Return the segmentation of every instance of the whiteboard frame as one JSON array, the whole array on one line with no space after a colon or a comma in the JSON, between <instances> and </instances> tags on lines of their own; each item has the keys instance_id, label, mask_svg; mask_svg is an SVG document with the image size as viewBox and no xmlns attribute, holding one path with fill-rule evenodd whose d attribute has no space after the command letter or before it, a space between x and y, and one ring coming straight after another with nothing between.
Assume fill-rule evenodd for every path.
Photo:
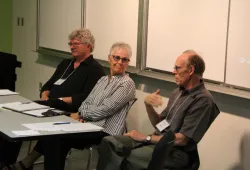
<instances>
[{"instance_id":1,"label":"whiteboard frame","mask_svg":"<svg viewBox=\"0 0 250 170\"><path fill-rule=\"evenodd\" d=\"M147 42L148 26L148 16L149 0L139 0L139 8L138 13L139 11L138 18L137 43L136 66L129 66L127 72L135 74L142 76L149 77L165 81L175 82L171 72L163 71L146 67ZM36 52L47 55L58 57L67 58L71 58L71 53L47 48L39 47L39 21L40 7L39 5L41 0L37 0L37 27ZM214 88L207 88L213 91L216 91L214 87L218 87L218 89L224 88L223 93L232 95L237 96L237 94L232 94L234 90L244 92L248 94L250 88L241 87L225 83L226 69L225 71L224 82L219 82L211 80L205 79L206 84L213 84ZM86 15L85 11L86 5L85 6L86 0L82 0L82 27L86 26L86 18L85 20ZM104 67L109 67L108 61L97 59ZM228 20L229 20L230 14L230 8L231 0L229 0L229 5ZM228 37L229 21L228 22L227 29L227 38L226 43L228 43ZM226 52L228 47L226 44ZM225 63L225 70L226 68L226 61ZM226 55L227 58L227 52Z\"/></svg>"}]
</instances>

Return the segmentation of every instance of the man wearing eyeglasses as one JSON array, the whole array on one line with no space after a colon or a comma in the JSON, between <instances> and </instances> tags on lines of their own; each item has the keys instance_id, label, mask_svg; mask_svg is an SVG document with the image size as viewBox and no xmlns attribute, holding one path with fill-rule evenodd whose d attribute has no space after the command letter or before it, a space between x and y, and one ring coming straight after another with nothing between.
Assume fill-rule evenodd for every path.
<instances>
[{"instance_id":1,"label":"man wearing eyeglasses","mask_svg":"<svg viewBox=\"0 0 250 170\"><path fill-rule=\"evenodd\" d=\"M179 88L175 89L169 99L167 108L160 114L157 113L154 108L162 104L161 96L159 94L160 90L159 89L145 98L145 104L148 116L156 131L151 134L143 134L135 130L129 132L121 136L110 136L103 138L103 139L99 147L99 153L100 153L97 170L137 170L148 169L148 165L151 159L155 145L160 141L164 134L169 134L169 140L164 144L168 145L166 151L171 151L166 156L162 155L157 155L159 159L164 156L163 162L154 162L154 165L161 166L160 169L182 169L186 167L190 167L194 161L199 160L197 150L197 145L211 124L219 113L219 110L213 99L212 95L206 89L202 78L205 68L205 64L202 58L194 51L189 50L184 52L177 58L173 72L177 84Z\"/></svg>"},{"instance_id":2,"label":"man wearing eyeglasses","mask_svg":"<svg viewBox=\"0 0 250 170\"><path fill-rule=\"evenodd\" d=\"M45 84L42 88L41 93L41 101L37 101L38 103L52 107L70 112L76 112L82 103L87 97L97 82L101 77L105 75L104 69L93 57L92 53L94 49L95 44L95 40L91 32L87 29L77 29L72 32L68 37L70 41L69 45L73 59L66 59L61 62L52 76ZM11 164L15 163L22 143L20 142L12 142L4 141L0 139L0 169L6 168L6 164ZM16 164L17 168L25 167L29 167L31 163L33 158L40 157L40 153L35 151L40 149L39 148L30 153L31 157L26 158L22 161Z\"/></svg>"},{"instance_id":3,"label":"man wearing eyeglasses","mask_svg":"<svg viewBox=\"0 0 250 170\"><path fill-rule=\"evenodd\" d=\"M50 79L46 82L41 91L41 99L43 104L49 105L53 107L71 112L76 112L82 103L87 97L95 85L99 78L105 75L103 68L93 57L92 53L94 49L95 45L95 40L91 32L87 29L79 29L72 32L69 37L70 42L68 44L70 48L73 59L67 59L62 61L58 66L55 72Z\"/></svg>"}]
</instances>

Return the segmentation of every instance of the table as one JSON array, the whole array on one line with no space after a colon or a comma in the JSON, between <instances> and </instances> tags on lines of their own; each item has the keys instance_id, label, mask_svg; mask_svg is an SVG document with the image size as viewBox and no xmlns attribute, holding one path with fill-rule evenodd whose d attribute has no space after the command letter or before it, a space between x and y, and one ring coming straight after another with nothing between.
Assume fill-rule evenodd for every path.
<instances>
[{"instance_id":1,"label":"table","mask_svg":"<svg viewBox=\"0 0 250 170\"><path fill-rule=\"evenodd\" d=\"M100 133L103 131L96 131L92 132L80 131L71 132L57 131L51 132L53 131L39 131L40 134L36 135L22 136L18 136L12 133L12 131L15 131L28 130L27 128L22 125L23 124L28 123L32 123L53 122L68 122L77 123L78 121L66 116L62 115L63 116L45 117L36 117L12 111L6 110L0 110L0 135L5 139L12 141L17 141L34 140L45 139L59 137L65 137L69 138L80 137L78 136L82 134L95 133ZM30 100L23 97L19 95L12 95L8 96L0 96L0 104L11 102L30 102Z\"/></svg>"}]
</instances>

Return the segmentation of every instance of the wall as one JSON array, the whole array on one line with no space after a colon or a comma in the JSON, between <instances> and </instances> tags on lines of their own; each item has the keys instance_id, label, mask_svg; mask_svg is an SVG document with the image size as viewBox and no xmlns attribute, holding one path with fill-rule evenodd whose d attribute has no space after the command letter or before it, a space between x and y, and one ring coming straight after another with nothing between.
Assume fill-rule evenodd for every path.
<instances>
[{"instance_id":1,"label":"wall","mask_svg":"<svg viewBox=\"0 0 250 170\"><path fill-rule=\"evenodd\" d=\"M12 49L12 0L1 0L0 3L0 24L1 22L0 31L0 51L6 52L10 53Z\"/></svg>"},{"instance_id":2,"label":"wall","mask_svg":"<svg viewBox=\"0 0 250 170\"><path fill-rule=\"evenodd\" d=\"M201 161L201 170L238 170L245 163L249 163L245 160L250 160L248 142L246 142L245 138L249 139L248 136L250 120L250 104L249 100L219 93L212 92L213 95L219 107L223 113L218 118L206 135L200 145ZM36 42L35 21L35 11L32 7L30 14L32 22L31 24L33 29L29 33L27 37L28 41L24 41L23 43L27 50L22 55L18 55L19 60L23 62L23 67L17 70L18 72L17 91L21 93L22 95L31 99L39 99L39 82L44 83L53 73L57 64L61 61L61 59L49 56L38 55L37 53L30 51L35 49L34 48ZM134 74L130 74L136 84L137 89L141 84L145 84L145 92L151 93L160 87L162 96L168 97L176 86L174 83L136 75ZM33 0L29 0L34 8L37 7ZM106 69L107 73L108 69Z\"/></svg>"}]
</instances>

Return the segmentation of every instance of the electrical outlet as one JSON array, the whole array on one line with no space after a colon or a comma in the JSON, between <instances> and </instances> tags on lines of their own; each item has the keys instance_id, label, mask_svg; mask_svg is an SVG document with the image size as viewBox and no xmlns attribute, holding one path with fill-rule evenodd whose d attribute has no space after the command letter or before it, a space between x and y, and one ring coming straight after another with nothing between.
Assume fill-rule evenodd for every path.
<instances>
[{"instance_id":1,"label":"electrical outlet","mask_svg":"<svg viewBox=\"0 0 250 170\"><path fill-rule=\"evenodd\" d=\"M39 91L41 91L43 86L43 83L41 82L39 82Z\"/></svg>"}]
</instances>

